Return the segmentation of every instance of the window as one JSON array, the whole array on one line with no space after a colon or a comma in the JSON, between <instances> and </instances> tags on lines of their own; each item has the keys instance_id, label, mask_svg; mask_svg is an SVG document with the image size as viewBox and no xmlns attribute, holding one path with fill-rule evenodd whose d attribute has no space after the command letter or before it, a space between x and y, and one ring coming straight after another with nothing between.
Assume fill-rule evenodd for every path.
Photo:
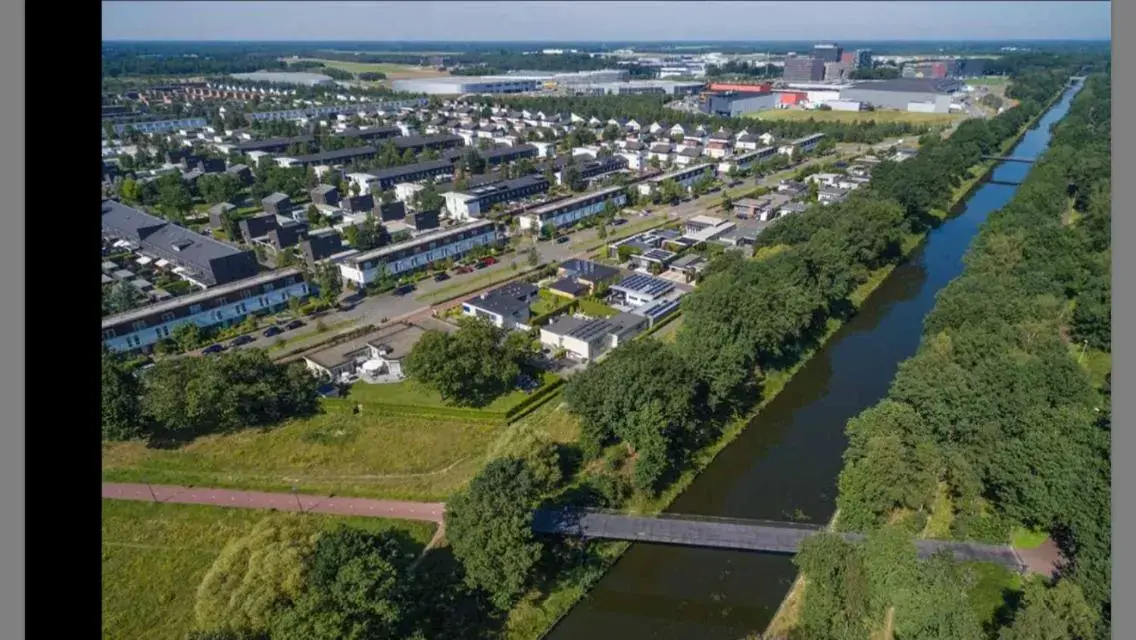
<instances>
[{"instance_id":1,"label":"window","mask_svg":"<svg viewBox=\"0 0 1136 640\"><path fill-rule=\"evenodd\" d=\"M143 319L139 321L135 321L132 325L133 330L137 332L142 330L146 328L147 324Z\"/></svg>"},{"instance_id":2,"label":"window","mask_svg":"<svg viewBox=\"0 0 1136 640\"><path fill-rule=\"evenodd\" d=\"M227 304L227 297L224 297L224 296L217 299L216 303L218 306L222 306L226 304Z\"/></svg>"},{"instance_id":3,"label":"window","mask_svg":"<svg viewBox=\"0 0 1136 640\"><path fill-rule=\"evenodd\" d=\"M116 333L114 329L108 329L103 331L103 339L108 340L116 337Z\"/></svg>"},{"instance_id":4,"label":"window","mask_svg":"<svg viewBox=\"0 0 1136 640\"><path fill-rule=\"evenodd\" d=\"M275 287L273 283L266 283L264 286L265 291L268 292L273 291Z\"/></svg>"},{"instance_id":5,"label":"window","mask_svg":"<svg viewBox=\"0 0 1136 640\"><path fill-rule=\"evenodd\" d=\"M191 315L199 313L202 311L202 304L195 304L190 306L189 310Z\"/></svg>"},{"instance_id":6,"label":"window","mask_svg":"<svg viewBox=\"0 0 1136 640\"><path fill-rule=\"evenodd\" d=\"M167 312L162 314L161 318L162 322L169 322L175 320L175 314L172 312Z\"/></svg>"},{"instance_id":7,"label":"window","mask_svg":"<svg viewBox=\"0 0 1136 640\"><path fill-rule=\"evenodd\" d=\"M215 319L219 321L223 319L223 312L219 310L214 313L214 315Z\"/></svg>"}]
</instances>

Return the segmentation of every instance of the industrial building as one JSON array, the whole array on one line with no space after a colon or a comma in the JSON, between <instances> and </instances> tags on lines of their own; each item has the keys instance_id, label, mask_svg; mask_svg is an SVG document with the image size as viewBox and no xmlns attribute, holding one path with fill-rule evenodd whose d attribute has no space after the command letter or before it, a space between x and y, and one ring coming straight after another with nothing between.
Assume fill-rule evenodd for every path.
<instances>
[{"instance_id":1,"label":"industrial building","mask_svg":"<svg viewBox=\"0 0 1136 640\"><path fill-rule=\"evenodd\" d=\"M337 265L342 278L358 286L364 286L377 280L383 271L392 276L396 276L423 268L429 264L442 260L458 258L476 247L493 245L500 240L496 225L493 221L486 220L436 233L428 233L408 242L387 246L352 256Z\"/></svg>"},{"instance_id":2,"label":"industrial building","mask_svg":"<svg viewBox=\"0 0 1136 640\"><path fill-rule=\"evenodd\" d=\"M524 213L517 217L520 228L526 230L540 230L546 223L558 228L569 225L583 219L603 212L610 201L618 208L626 205L627 197L623 187L615 186L543 206Z\"/></svg>"},{"instance_id":3,"label":"industrial building","mask_svg":"<svg viewBox=\"0 0 1136 640\"><path fill-rule=\"evenodd\" d=\"M779 101L777 94L771 91L759 92L749 91L751 92L733 92L711 93L704 94L703 99L700 104L701 111L706 114L725 117L735 117L750 113L777 108Z\"/></svg>"},{"instance_id":4,"label":"industrial building","mask_svg":"<svg viewBox=\"0 0 1136 640\"><path fill-rule=\"evenodd\" d=\"M232 77L242 80L257 82L265 82L275 84L298 85L314 86L335 84L335 80L327 75L303 72L252 72L246 73L232 74Z\"/></svg>"},{"instance_id":5,"label":"industrial building","mask_svg":"<svg viewBox=\"0 0 1136 640\"><path fill-rule=\"evenodd\" d=\"M697 93L704 87L704 83L692 81L642 80L632 80L625 82L616 82L579 85L573 87L577 93L585 93L595 95L671 95L675 96L690 95Z\"/></svg>"},{"instance_id":6,"label":"industrial building","mask_svg":"<svg viewBox=\"0 0 1136 640\"><path fill-rule=\"evenodd\" d=\"M433 95L498 94L522 93L539 90L543 84L540 80L524 78L512 78L497 76L472 76L458 77L445 77L405 79L392 80L392 89L399 92Z\"/></svg>"},{"instance_id":7,"label":"industrial building","mask_svg":"<svg viewBox=\"0 0 1136 640\"><path fill-rule=\"evenodd\" d=\"M790 56L785 59L783 71L783 79L787 82L816 82L824 79L825 67L825 61L821 59L812 57Z\"/></svg>"},{"instance_id":8,"label":"industrial building","mask_svg":"<svg viewBox=\"0 0 1136 640\"><path fill-rule=\"evenodd\" d=\"M840 100L867 104L876 108L933 113L949 113L952 100L950 95L959 90L961 86L958 80L926 78L898 78L900 79L858 82L840 91Z\"/></svg>"},{"instance_id":9,"label":"industrial building","mask_svg":"<svg viewBox=\"0 0 1136 640\"><path fill-rule=\"evenodd\" d=\"M901 75L905 78L934 78L938 79L958 76L958 65L956 61L948 59L947 60L925 61L907 64L903 67Z\"/></svg>"}]
</instances>

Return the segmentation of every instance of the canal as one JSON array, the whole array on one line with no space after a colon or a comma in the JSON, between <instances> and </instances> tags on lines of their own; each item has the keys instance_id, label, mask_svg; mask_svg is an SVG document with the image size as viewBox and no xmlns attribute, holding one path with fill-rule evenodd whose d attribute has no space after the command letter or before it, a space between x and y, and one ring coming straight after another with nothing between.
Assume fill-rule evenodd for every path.
<instances>
[{"instance_id":1,"label":"canal","mask_svg":"<svg viewBox=\"0 0 1136 640\"><path fill-rule=\"evenodd\" d=\"M669 508L672 513L827 523L835 511L836 481L846 443L845 422L884 397L900 363L916 353L925 316L933 308L936 293L963 270L962 258L983 220L1011 199L1017 186L985 183L974 191L953 217L929 234L924 243L868 299L859 313L840 329L825 346ZM547 637L556 640L575 640L580 638L736 640L763 632L797 575L790 557L774 555L643 544L635 544ZM1064 116L1080 84L1072 87L1015 146L1010 156L1036 158L1048 148L1051 125ZM989 179L1003 183L1020 183L1033 165L1007 162L996 167Z\"/></svg>"}]
</instances>

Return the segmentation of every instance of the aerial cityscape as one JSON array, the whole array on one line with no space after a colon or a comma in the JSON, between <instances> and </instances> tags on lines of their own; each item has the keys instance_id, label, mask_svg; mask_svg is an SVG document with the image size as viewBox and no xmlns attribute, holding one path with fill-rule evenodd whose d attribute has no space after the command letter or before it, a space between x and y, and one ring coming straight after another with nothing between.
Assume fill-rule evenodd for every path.
<instances>
[{"instance_id":1,"label":"aerial cityscape","mask_svg":"<svg viewBox=\"0 0 1136 640\"><path fill-rule=\"evenodd\" d=\"M625 639L790 640L1102 640L1111 637L1111 8L1108 2L753 2L327 3L305 2L102 2L102 638L120 640Z\"/></svg>"}]
</instances>

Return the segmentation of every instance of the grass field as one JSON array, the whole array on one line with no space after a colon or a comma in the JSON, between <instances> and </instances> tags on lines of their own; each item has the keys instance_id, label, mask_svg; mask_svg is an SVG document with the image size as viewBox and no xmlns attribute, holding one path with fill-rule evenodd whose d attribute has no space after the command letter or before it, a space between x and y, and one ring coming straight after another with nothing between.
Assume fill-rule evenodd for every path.
<instances>
[{"instance_id":1,"label":"grass field","mask_svg":"<svg viewBox=\"0 0 1136 640\"><path fill-rule=\"evenodd\" d=\"M478 290L522 276L535 270L526 264L515 271L507 266L496 270L478 274L468 279L416 296L416 300L433 304L460 297Z\"/></svg>"},{"instance_id":2,"label":"grass field","mask_svg":"<svg viewBox=\"0 0 1136 640\"><path fill-rule=\"evenodd\" d=\"M992 623L1009 597L1023 589L1023 578L1018 574L1000 565L989 563L969 562L964 565L972 570L975 580L968 593L968 599L980 622L984 625Z\"/></svg>"},{"instance_id":3,"label":"grass field","mask_svg":"<svg viewBox=\"0 0 1136 640\"><path fill-rule=\"evenodd\" d=\"M1005 76L986 76L981 78L969 78L964 81L966 85L981 86L1002 86L1009 83L1009 78Z\"/></svg>"},{"instance_id":4,"label":"grass field","mask_svg":"<svg viewBox=\"0 0 1136 640\"><path fill-rule=\"evenodd\" d=\"M820 122L840 122L871 121L883 123L905 123L931 125L942 125L949 124L965 116L954 114L920 113L901 111L884 111L862 112L820 110L793 110L785 109L758 112L745 116L768 121L807 121L811 119Z\"/></svg>"},{"instance_id":5,"label":"grass field","mask_svg":"<svg viewBox=\"0 0 1136 640\"><path fill-rule=\"evenodd\" d=\"M1039 547L1049 539L1049 534L1044 531L1033 531L1019 527L1015 527L1011 534L1011 543L1015 548L1024 549L1034 549Z\"/></svg>"},{"instance_id":6,"label":"grass field","mask_svg":"<svg viewBox=\"0 0 1136 640\"><path fill-rule=\"evenodd\" d=\"M432 77L449 76L447 71L438 71L432 68L401 64L385 63L362 63L322 59L309 58L304 60L322 62L328 67L340 69L355 74L366 72L377 72L385 74L388 80L399 79ZM318 73L318 69L312 70Z\"/></svg>"},{"instance_id":7,"label":"grass field","mask_svg":"<svg viewBox=\"0 0 1136 640\"><path fill-rule=\"evenodd\" d=\"M104 480L288 491L292 485L307 493L367 496L414 500L443 500L475 473L489 444L505 429L503 413L529 396L517 390L499 398L480 410L469 410L469 416L444 414L449 408L437 393L410 381L388 385L356 384L346 398L323 399L323 413L264 430L254 429L202 437L177 448L154 448L141 441L103 444ZM363 407L358 415L352 411L357 403ZM556 377L548 373L546 384ZM432 409L441 415L428 415Z\"/></svg>"},{"instance_id":8,"label":"grass field","mask_svg":"<svg viewBox=\"0 0 1136 640\"><path fill-rule=\"evenodd\" d=\"M102 500L102 582L103 638L118 640L183 640L191 625L196 591L203 576L228 541L245 533L257 522L271 513L267 511L192 505L157 504L142 502ZM413 539L415 550L421 549L434 533L434 524L367 518L351 518L309 514L302 517L311 518L324 529L345 525L375 531L392 529L405 532Z\"/></svg>"}]
</instances>

